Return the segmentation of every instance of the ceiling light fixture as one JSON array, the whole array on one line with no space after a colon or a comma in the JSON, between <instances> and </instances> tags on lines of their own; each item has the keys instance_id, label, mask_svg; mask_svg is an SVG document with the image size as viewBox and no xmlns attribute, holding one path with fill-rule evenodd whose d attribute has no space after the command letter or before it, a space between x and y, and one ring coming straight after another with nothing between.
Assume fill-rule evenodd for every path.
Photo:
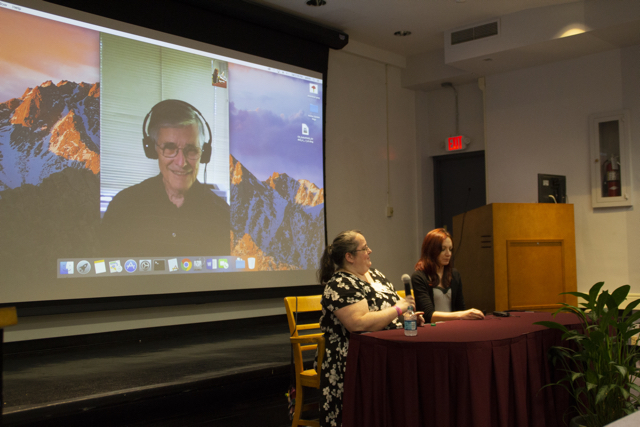
<instances>
[{"instance_id":1,"label":"ceiling light fixture","mask_svg":"<svg viewBox=\"0 0 640 427\"><path fill-rule=\"evenodd\" d=\"M309 0L305 3L309 6L319 7L320 6L326 5L326 1L324 0Z\"/></svg>"},{"instance_id":2,"label":"ceiling light fixture","mask_svg":"<svg viewBox=\"0 0 640 427\"><path fill-rule=\"evenodd\" d=\"M402 37L411 35L411 32L409 31L396 31L394 34L395 36Z\"/></svg>"},{"instance_id":3,"label":"ceiling light fixture","mask_svg":"<svg viewBox=\"0 0 640 427\"><path fill-rule=\"evenodd\" d=\"M560 38L568 37L571 36L585 33L585 30L580 28L573 28L563 32L560 36Z\"/></svg>"}]
</instances>

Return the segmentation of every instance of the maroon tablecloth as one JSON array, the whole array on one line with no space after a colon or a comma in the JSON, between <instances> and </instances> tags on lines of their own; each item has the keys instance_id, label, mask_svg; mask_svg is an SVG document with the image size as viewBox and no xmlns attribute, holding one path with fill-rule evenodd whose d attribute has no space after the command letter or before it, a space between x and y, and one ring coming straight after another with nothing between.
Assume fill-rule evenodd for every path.
<instances>
[{"instance_id":1,"label":"maroon tablecloth","mask_svg":"<svg viewBox=\"0 0 640 427\"><path fill-rule=\"evenodd\" d=\"M561 373L554 370L548 361L547 352L550 347L561 343L561 332L532 324L542 320L554 320L571 328L579 327L578 317L568 314L559 314L555 318L549 313L513 313L512 317L504 318L488 316L483 321L453 321L419 328L417 337L405 337L403 329L351 335L343 397L343 427L380 426L422 427L426 426L449 427L543 427L563 427L562 418L569 406L569 395L560 387L541 387L560 378Z\"/></svg>"}]
</instances>

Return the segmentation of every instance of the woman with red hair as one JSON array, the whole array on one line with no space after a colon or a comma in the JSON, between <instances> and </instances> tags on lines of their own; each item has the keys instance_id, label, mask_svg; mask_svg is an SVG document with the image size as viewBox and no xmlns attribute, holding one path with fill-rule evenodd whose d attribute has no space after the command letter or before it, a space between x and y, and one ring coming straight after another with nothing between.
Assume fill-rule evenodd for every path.
<instances>
[{"instance_id":1,"label":"woman with red hair","mask_svg":"<svg viewBox=\"0 0 640 427\"><path fill-rule=\"evenodd\" d=\"M483 312L474 308L466 310L462 290L460 274L452 265L453 245L451 235L444 229L440 228L430 231L424 238L421 251L421 256L415 267L415 271L412 276L412 282L418 312L423 310L425 322L431 322L462 319L472 320L484 318Z\"/></svg>"}]
</instances>

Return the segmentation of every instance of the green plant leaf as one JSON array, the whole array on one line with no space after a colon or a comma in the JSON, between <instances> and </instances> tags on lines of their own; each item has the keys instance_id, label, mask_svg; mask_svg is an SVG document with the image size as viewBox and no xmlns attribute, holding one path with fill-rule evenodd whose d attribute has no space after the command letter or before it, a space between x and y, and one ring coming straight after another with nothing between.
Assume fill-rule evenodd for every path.
<instances>
[{"instance_id":1,"label":"green plant leaf","mask_svg":"<svg viewBox=\"0 0 640 427\"><path fill-rule=\"evenodd\" d=\"M586 380L589 384L590 383L597 385L598 381L598 376L595 372L591 370L587 370L585 373Z\"/></svg>"},{"instance_id":2,"label":"green plant leaf","mask_svg":"<svg viewBox=\"0 0 640 427\"><path fill-rule=\"evenodd\" d=\"M626 298L630 290L630 285L623 285L614 290L612 294L611 293L610 303L612 299L612 301L615 305L615 310L616 308L617 310L620 305ZM608 304L609 308L612 309L614 308Z\"/></svg>"},{"instance_id":3,"label":"green plant leaf","mask_svg":"<svg viewBox=\"0 0 640 427\"><path fill-rule=\"evenodd\" d=\"M561 307L556 310L553 314L554 318L558 313L572 313L580 317L580 318L584 318L584 313L583 309L574 306L566 303L560 302Z\"/></svg>"},{"instance_id":4,"label":"green plant leaf","mask_svg":"<svg viewBox=\"0 0 640 427\"><path fill-rule=\"evenodd\" d=\"M608 291L603 291L597 298L594 310L595 312L598 316L602 315L605 305L606 307L606 302L610 297L610 295Z\"/></svg>"},{"instance_id":5,"label":"green plant leaf","mask_svg":"<svg viewBox=\"0 0 640 427\"><path fill-rule=\"evenodd\" d=\"M563 292L558 295L564 295L566 294L575 296L587 300L589 299L589 295L581 292Z\"/></svg>"},{"instance_id":6,"label":"green plant leaf","mask_svg":"<svg viewBox=\"0 0 640 427\"><path fill-rule=\"evenodd\" d=\"M625 388L618 386L618 388L622 394L625 400L629 398L629 393Z\"/></svg>"},{"instance_id":7,"label":"green plant leaf","mask_svg":"<svg viewBox=\"0 0 640 427\"><path fill-rule=\"evenodd\" d=\"M612 300L610 295L605 301L605 306L597 322L594 326L598 329L602 331L609 331L609 327L614 323L617 316L618 312L617 308L609 309L607 303Z\"/></svg>"},{"instance_id":8,"label":"green plant leaf","mask_svg":"<svg viewBox=\"0 0 640 427\"><path fill-rule=\"evenodd\" d=\"M640 386L639 386L636 384L632 382L630 382L629 381L628 386L640 393Z\"/></svg>"},{"instance_id":9,"label":"green plant leaf","mask_svg":"<svg viewBox=\"0 0 640 427\"><path fill-rule=\"evenodd\" d=\"M605 385L599 389L596 395L595 405L600 403L605 399L611 388L611 385Z\"/></svg>"},{"instance_id":10,"label":"green plant leaf","mask_svg":"<svg viewBox=\"0 0 640 427\"><path fill-rule=\"evenodd\" d=\"M640 333L640 329L636 328L628 330L625 332L621 331L622 339L621 341L624 342L628 342L629 339L633 336L639 333Z\"/></svg>"},{"instance_id":11,"label":"green plant leaf","mask_svg":"<svg viewBox=\"0 0 640 427\"><path fill-rule=\"evenodd\" d=\"M600 290L604 284L604 282L599 282L595 284L594 284L590 290L589 291L589 296L587 300L589 308L593 308L595 305L595 301L596 303L598 295L600 292Z\"/></svg>"},{"instance_id":12,"label":"green plant leaf","mask_svg":"<svg viewBox=\"0 0 640 427\"><path fill-rule=\"evenodd\" d=\"M602 331L598 330L595 330L591 332L589 336L591 341L594 345L600 345L604 340L606 336Z\"/></svg>"},{"instance_id":13,"label":"green plant leaf","mask_svg":"<svg viewBox=\"0 0 640 427\"><path fill-rule=\"evenodd\" d=\"M566 333L569 331L565 326L559 323L550 321L540 321L538 322L534 322L535 325L539 325L544 326L551 329L557 329L562 331Z\"/></svg>"},{"instance_id":14,"label":"green plant leaf","mask_svg":"<svg viewBox=\"0 0 640 427\"><path fill-rule=\"evenodd\" d=\"M636 320L640 319L640 310L632 314L629 318L625 320L629 325L633 324Z\"/></svg>"},{"instance_id":15,"label":"green plant leaf","mask_svg":"<svg viewBox=\"0 0 640 427\"><path fill-rule=\"evenodd\" d=\"M590 358L590 354L598 351L599 345L598 343L594 341L589 339L585 339L585 340L580 341L580 345L583 347L587 354L582 354L587 357L583 358L585 362L588 362Z\"/></svg>"},{"instance_id":16,"label":"green plant leaf","mask_svg":"<svg viewBox=\"0 0 640 427\"><path fill-rule=\"evenodd\" d=\"M622 316L624 320L639 303L640 305L640 299L638 299L633 301L628 304L627 305L622 315Z\"/></svg>"},{"instance_id":17,"label":"green plant leaf","mask_svg":"<svg viewBox=\"0 0 640 427\"><path fill-rule=\"evenodd\" d=\"M617 368L620 373L623 377L626 377L628 372L627 368L623 366L614 364L615 368Z\"/></svg>"}]
</instances>

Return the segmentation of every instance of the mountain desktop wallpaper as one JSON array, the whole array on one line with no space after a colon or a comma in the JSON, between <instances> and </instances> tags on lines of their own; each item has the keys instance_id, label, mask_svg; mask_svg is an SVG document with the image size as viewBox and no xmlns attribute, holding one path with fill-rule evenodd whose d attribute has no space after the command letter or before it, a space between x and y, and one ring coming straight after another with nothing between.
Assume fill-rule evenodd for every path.
<instances>
[{"instance_id":1,"label":"mountain desktop wallpaper","mask_svg":"<svg viewBox=\"0 0 640 427\"><path fill-rule=\"evenodd\" d=\"M3 272L4 286L23 286L44 278L55 278L57 256L93 256L96 252L96 232L100 219L96 207L99 200L100 141L99 39L96 32L1 8L0 13L0 166L0 253L0 268Z\"/></svg>"},{"instance_id":2,"label":"mountain desktop wallpaper","mask_svg":"<svg viewBox=\"0 0 640 427\"><path fill-rule=\"evenodd\" d=\"M324 203L323 190L304 180L297 181L284 174L275 173L265 182L260 181L238 161L231 156L231 199L232 255L243 257L248 256L256 257L257 270L315 269L323 246L316 243L324 241Z\"/></svg>"},{"instance_id":3,"label":"mountain desktop wallpaper","mask_svg":"<svg viewBox=\"0 0 640 427\"><path fill-rule=\"evenodd\" d=\"M38 185L49 176L68 168L87 169L97 175L100 169L100 67L99 36L97 32L6 9L0 9L0 108L0 191L17 188L25 184Z\"/></svg>"},{"instance_id":4,"label":"mountain desktop wallpaper","mask_svg":"<svg viewBox=\"0 0 640 427\"><path fill-rule=\"evenodd\" d=\"M248 255L254 246L263 253L253 253L262 269L276 270L293 269L316 269L324 246L324 190L315 184L323 184L322 121L319 113L322 96L321 90L304 80L229 63L229 136L231 196L232 255L241 256Z\"/></svg>"},{"instance_id":5,"label":"mountain desktop wallpaper","mask_svg":"<svg viewBox=\"0 0 640 427\"><path fill-rule=\"evenodd\" d=\"M100 91L98 83L91 84L62 81L57 84L48 81L32 88L27 88L23 96L0 103L0 191L16 188L25 184L38 185L46 178L67 168L87 169L97 175L100 170L100 144L99 133Z\"/></svg>"}]
</instances>

